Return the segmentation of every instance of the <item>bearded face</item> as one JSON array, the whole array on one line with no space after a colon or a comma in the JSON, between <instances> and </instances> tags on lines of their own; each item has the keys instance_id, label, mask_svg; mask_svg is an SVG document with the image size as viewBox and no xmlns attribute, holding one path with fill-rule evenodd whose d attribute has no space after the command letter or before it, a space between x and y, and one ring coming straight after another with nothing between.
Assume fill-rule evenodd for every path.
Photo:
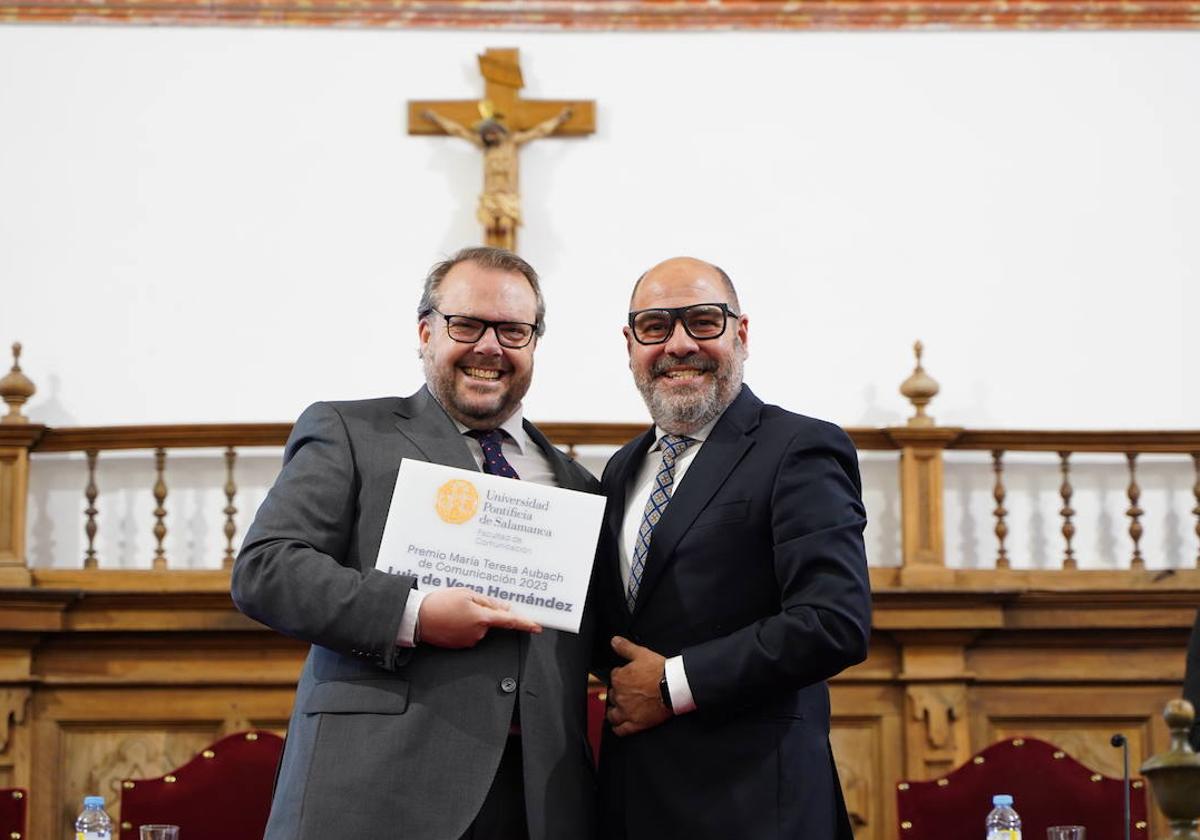
<instances>
[{"instance_id":1,"label":"bearded face","mask_svg":"<svg viewBox=\"0 0 1200 840\"><path fill-rule=\"evenodd\" d=\"M690 434L710 423L735 399L741 388L746 350L735 334L730 352L713 355L703 352L691 353L679 359L664 353L648 365L631 365L635 382L656 424L665 431L675 434Z\"/></svg>"},{"instance_id":2,"label":"bearded face","mask_svg":"<svg viewBox=\"0 0 1200 840\"><path fill-rule=\"evenodd\" d=\"M500 344L495 329L489 327L473 342L457 341L449 333L446 315L461 315L483 320L534 323L537 317L536 295L527 279L522 274L484 268L468 261L455 265L442 281L437 294L437 309L418 323L420 351L428 387L449 415L470 428L491 429L505 421L519 406L531 383L537 338L524 347L512 348Z\"/></svg>"},{"instance_id":3,"label":"bearded face","mask_svg":"<svg viewBox=\"0 0 1200 840\"><path fill-rule=\"evenodd\" d=\"M698 430L720 415L737 396L742 386L744 361L748 356L748 322L745 315L733 314L736 301L720 275L709 264L686 258L677 258L663 263L648 272L640 281L631 304L633 312L648 309L675 309L703 304L726 304L729 319L720 335L712 338L693 338L682 321L672 322L667 340L651 344L642 344L627 326L625 332L631 368L635 382L656 424L669 433L687 435Z\"/></svg>"}]
</instances>

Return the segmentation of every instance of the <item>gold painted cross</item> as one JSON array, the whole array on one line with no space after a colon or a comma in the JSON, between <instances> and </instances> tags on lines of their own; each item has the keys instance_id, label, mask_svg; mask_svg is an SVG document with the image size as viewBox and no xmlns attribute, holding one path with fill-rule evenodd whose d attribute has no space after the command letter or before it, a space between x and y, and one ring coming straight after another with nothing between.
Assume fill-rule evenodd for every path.
<instances>
[{"instance_id":1,"label":"gold painted cross","mask_svg":"<svg viewBox=\"0 0 1200 840\"><path fill-rule=\"evenodd\" d=\"M595 131L594 102L589 100L526 100L519 97L523 82L517 49L489 49L478 57L480 70L485 80L485 94L483 100L409 101L408 130L411 135L447 134L465 139L482 150L484 155L484 183L477 209L477 217L484 227L486 244L511 249L516 249L516 229L521 222L517 150L524 143L546 136L585 136Z\"/></svg>"}]
</instances>

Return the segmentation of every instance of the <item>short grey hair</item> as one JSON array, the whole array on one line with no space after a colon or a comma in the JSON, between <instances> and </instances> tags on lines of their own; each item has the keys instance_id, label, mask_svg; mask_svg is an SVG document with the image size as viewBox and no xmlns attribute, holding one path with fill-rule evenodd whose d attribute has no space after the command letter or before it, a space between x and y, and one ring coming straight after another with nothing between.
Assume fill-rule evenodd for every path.
<instances>
[{"instance_id":1,"label":"short grey hair","mask_svg":"<svg viewBox=\"0 0 1200 840\"><path fill-rule=\"evenodd\" d=\"M425 318L439 305L439 288L444 278L454 266L464 262L471 262L482 268L521 274L525 277L534 291L536 302L536 335L540 337L545 333L545 302L540 286L538 274L528 262L509 250L485 246L462 248L450 257L435 264L425 278L423 291L417 310L418 321Z\"/></svg>"}]
</instances>

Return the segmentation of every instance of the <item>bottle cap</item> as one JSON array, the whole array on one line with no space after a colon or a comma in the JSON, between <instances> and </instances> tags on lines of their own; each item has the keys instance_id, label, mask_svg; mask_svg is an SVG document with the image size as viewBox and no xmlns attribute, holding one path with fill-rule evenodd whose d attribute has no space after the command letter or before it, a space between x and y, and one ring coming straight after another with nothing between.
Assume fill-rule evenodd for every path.
<instances>
[{"instance_id":1,"label":"bottle cap","mask_svg":"<svg viewBox=\"0 0 1200 840\"><path fill-rule=\"evenodd\" d=\"M1014 800L1012 796L1007 794L998 794L993 796L992 801L994 806L1011 806Z\"/></svg>"},{"instance_id":2,"label":"bottle cap","mask_svg":"<svg viewBox=\"0 0 1200 840\"><path fill-rule=\"evenodd\" d=\"M84 803L85 807L103 807L105 803L105 799L101 796L92 795L84 797Z\"/></svg>"}]
</instances>

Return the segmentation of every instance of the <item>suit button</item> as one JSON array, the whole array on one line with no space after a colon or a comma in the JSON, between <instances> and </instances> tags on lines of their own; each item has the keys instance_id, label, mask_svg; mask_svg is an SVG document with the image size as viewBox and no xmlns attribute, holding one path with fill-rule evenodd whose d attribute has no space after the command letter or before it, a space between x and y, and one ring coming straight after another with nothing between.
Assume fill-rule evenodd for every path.
<instances>
[{"instance_id":1,"label":"suit button","mask_svg":"<svg viewBox=\"0 0 1200 840\"><path fill-rule=\"evenodd\" d=\"M516 690L517 682L514 678L506 677L501 680L500 685L501 690L505 693L512 693Z\"/></svg>"}]
</instances>

